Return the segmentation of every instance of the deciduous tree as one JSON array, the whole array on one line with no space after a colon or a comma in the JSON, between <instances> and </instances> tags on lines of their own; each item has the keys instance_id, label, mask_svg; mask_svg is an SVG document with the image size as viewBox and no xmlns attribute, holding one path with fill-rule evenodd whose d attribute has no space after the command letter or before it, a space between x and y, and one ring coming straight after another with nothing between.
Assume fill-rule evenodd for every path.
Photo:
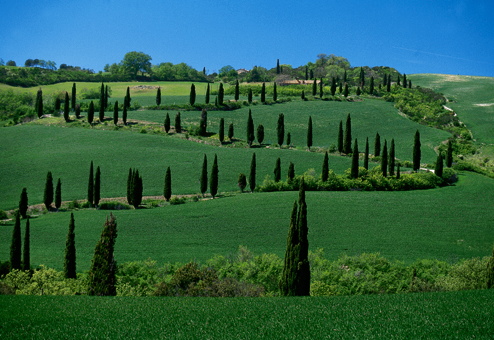
<instances>
[{"instance_id":1,"label":"deciduous tree","mask_svg":"<svg viewBox=\"0 0 494 340\"><path fill-rule=\"evenodd\" d=\"M138 72L145 73L149 73L151 70L151 63L152 57L142 52L133 51L125 54L125 55L122 61L122 65L127 73L132 76L133 79L136 79Z\"/></svg>"}]
</instances>

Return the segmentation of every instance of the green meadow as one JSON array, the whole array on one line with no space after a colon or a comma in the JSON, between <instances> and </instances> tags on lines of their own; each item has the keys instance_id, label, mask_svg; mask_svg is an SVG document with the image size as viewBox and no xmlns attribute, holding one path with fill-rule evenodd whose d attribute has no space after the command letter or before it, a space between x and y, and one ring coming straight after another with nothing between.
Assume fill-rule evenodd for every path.
<instances>
[{"instance_id":1,"label":"green meadow","mask_svg":"<svg viewBox=\"0 0 494 340\"><path fill-rule=\"evenodd\" d=\"M442 339L491 338L494 331L493 308L494 291L489 290L440 293L426 293L368 296L289 298L139 298L70 296L0 296L0 335L1 339L82 338L127 338L154 339L158 338L191 339L211 338L218 339L317 339L327 338L348 339L420 339L431 338Z\"/></svg>"}]
</instances>

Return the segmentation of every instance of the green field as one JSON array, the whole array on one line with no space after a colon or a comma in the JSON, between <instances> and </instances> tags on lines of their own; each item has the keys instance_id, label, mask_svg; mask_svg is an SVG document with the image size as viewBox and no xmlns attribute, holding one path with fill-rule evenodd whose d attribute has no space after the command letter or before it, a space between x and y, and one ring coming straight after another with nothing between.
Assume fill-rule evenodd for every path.
<instances>
[{"instance_id":1,"label":"green field","mask_svg":"<svg viewBox=\"0 0 494 340\"><path fill-rule=\"evenodd\" d=\"M335 259L342 254L355 255L367 252L379 252L386 258L410 263L418 259L437 259L452 263L465 258L488 256L492 251L494 212L490 207L494 201L494 180L475 174L462 175L456 186L430 190L402 192L307 192L310 249L324 248L327 258ZM290 210L297 197L297 192L276 193L247 193L230 197L151 209L115 211L118 223L119 235L116 244L116 259L120 263L151 258L161 263L186 262L192 260L203 262L217 254L226 255L236 252L239 245L244 245L256 254L274 253L282 257L285 250ZM31 220L31 263L42 264L61 270L63 266L63 254L70 215L67 211L39 216ZM95 245L99 238L104 221L109 212L97 210L75 210L77 259L79 273L89 268ZM12 223L0 227L0 258L8 258ZM483 192L482 200L478 199L479 192Z\"/></svg>"},{"instance_id":2,"label":"green field","mask_svg":"<svg viewBox=\"0 0 494 340\"><path fill-rule=\"evenodd\" d=\"M5 339L107 338L122 338L223 339L319 339L326 338L349 339L464 339L468 338L491 339L494 331L493 290L442 293L426 293L395 295L310 298L133 298L66 296L0 296L0 338Z\"/></svg>"}]
</instances>

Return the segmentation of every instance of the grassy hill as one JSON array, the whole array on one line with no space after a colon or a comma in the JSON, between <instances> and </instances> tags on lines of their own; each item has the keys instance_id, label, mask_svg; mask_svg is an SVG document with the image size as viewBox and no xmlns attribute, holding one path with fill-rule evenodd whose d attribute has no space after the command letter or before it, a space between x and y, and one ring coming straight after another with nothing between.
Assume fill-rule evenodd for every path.
<instances>
[{"instance_id":1,"label":"grassy hill","mask_svg":"<svg viewBox=\"0 0 494 340\"><path fill-rule=\"evenodd\" d=\"M328 337L342 339L440 338L444 339L473 337L483 339L491 338L494 328L492 321L494 290L371 296L293 298L222 298L131 298L66 296L0 296L0 335L3 339L16 338L28 339L51 338L165 338L261 339L312 339Z\"/></svg>"}]
</instances>

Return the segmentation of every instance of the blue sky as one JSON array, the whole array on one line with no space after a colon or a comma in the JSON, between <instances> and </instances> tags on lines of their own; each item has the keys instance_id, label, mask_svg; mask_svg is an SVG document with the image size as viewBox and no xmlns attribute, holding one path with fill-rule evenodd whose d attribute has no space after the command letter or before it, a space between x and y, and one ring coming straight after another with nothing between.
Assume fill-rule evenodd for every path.
<instances>
[{"instance_id":1,"label":"blue sky","mask_svg":"<svg viewBox=\"0 0 494 340\"><path fill-rule=\"evenodd\" d=\"M163 62L186 63L199 70L205 67L211 73L226 65L249 69L256 65L272 69L279 57L281 64L289 64L295 67L315 61L319 53L331 54L346 57L353 66L391 66L403 73L435 73L473 75L494 77L494 0L466 1L425 0L421 1L382 0L368 1L347 0L310 2L299 0L272 1L182 0L178 1L158 0L88 0L84 1L64 0L36 1L7 1L1 5L2 18L0 22L0 56L4 61L13 60L19 65L23 65L26 59L44 59L99 71L107 64L120 62L127 51L139 51L149 54L154 65Z\"/></svg>"}]
</instances>

